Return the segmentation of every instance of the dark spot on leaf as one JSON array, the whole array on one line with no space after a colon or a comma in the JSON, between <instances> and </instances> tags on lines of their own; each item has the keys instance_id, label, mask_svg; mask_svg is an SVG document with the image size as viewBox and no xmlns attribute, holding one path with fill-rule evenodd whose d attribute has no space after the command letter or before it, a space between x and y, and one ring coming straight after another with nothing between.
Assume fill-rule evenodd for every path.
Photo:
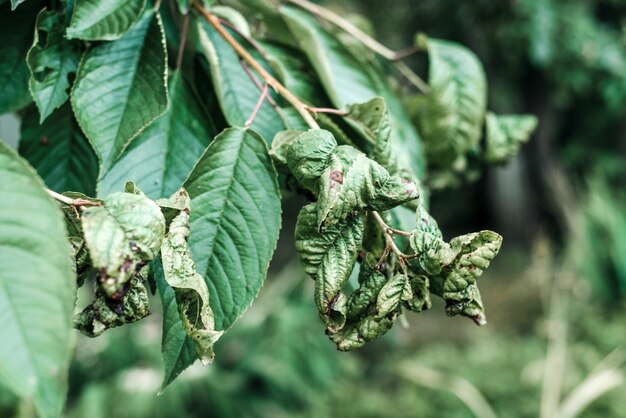
<instances>
[{"instance_id":1,"label":"dark spot on leaf","mask_svg":"<svg viewBox=\"0 0 626 418\"><path fill-rule=\"evenodd\" d=\"M45 146L49 144L49 141L47 136L42 136L40 140L40 144Z\"/></svg>"},{"instance_id":2,"label":"dark spot on leaf","mask_svg":"<svg viewBox=\"0 0 626 418\"><path fill-rule=\"evenodd\" d=\"M343 175L341 171L339 170L335 170L330 173L330 180L340 184L343 184Z\"/></svg>"}]
</instances>

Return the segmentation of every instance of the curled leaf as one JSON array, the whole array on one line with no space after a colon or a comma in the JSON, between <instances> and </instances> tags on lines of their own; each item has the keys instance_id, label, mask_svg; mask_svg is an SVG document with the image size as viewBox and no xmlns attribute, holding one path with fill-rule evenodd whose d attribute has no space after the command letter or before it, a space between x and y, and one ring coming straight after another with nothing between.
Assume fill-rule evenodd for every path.
<instances>
[{"instance_id":1,"label":"curled leaf","mask_svg":"<svg viewBox=\"0 0 626 418\"><path fill-rule=\"evenodd\" d=\"M408 276L401 274L396 274L388 280L380 290L376 300L376 314L374 317L375 320L379 321L398 309L402 301L410 301L413 297L411 286L410 287Z\"/></svg>"},{"instance_id":2,"label":"curled leaf","mask_svg":"<svg viewBox=\"0 0 626 418\"><path fill-rule=\"evenodd\" d=\"M320 233L317 228L317 204L306 205L300 212L296 225L296 249L306 272L316 281L315 290L315 299L320 315L326 324L335 329L346 320L345 297L341 292L353 269L362 242L363 220L361 216L352 217L345 220Z\"/></svg>"},{"instance_id":3,"label":"curled leaf","mask_svg":"<svg viewBox=\"0 0 626 418\"><path fill-rule=\"evenodd\" d=\"M488 111L486 118L486 141L484 157L487 162L494 163L503 163L510 159L517 154L521 145L527 142L537 126L538 122L537 118L532 115L497 115Z\"/></svg>"},{"instance_id":4,"label":"curled leaf","mask_svg":"<svg viewBox=\"0 0 626 418\"><path fill-rule=\"evenodd\" d=\"M168 284L174 289L180 317L185 331L194 341L198 356L206 365L214 358L213 345L224 332L215 330L215 323L213 313L209 304L209 291L203 278L196 270L187 241L190 233L189 225L190 199L185 189L181 189L169 200L172 202L171 206L183 206L178 215L171 221L168 231L163 240L161 248L161 255L164 277Z\"/></svg>"}]
</instances>

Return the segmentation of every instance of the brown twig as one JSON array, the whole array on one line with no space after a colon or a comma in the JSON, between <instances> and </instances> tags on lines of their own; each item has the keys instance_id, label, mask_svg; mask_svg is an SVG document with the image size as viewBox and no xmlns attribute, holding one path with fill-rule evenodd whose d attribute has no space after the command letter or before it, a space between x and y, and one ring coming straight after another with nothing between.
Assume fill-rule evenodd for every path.
<instances>
[{"instance_id":1,"label":"brown twig","mask_svg":"<svg viewBox=\"0 0 626 418\"><path fill-rule=\"evenodd\" d=\"M247 121L246 120L244 127L249 128L253 122L257 114L260 109L263 102L266 98L268 95L268 84L265 84L262 91L260 96L250 116Z\"/></svg>"},{"instance_id":2,"label":"brown twig","mask_svg":"<svg viewBox=\"0 0 626 418\"><path fill-rule=\"evenodd\" d=\"M88 200L80 198L75 199L58 193L53 191L49 189L46 189L47 193L56 200L71 206L77 207L86 206L98 206L102 205L98 202L95 202Z\"/></svg>"},{"instance_id":3,"label":"brown twig","mask_svg":"<svg viewBox=\"0 0 626 418\"><path fill-rule=\"evenodd\" d=\"M314 129L320 129L318 124L307 109L305 104L301 101L290 91L286 88L276 79L270 74L263 67L242 45L237 42L224 27L216 16L210 13L195 1L191 3L199 12L235 51L245 61L259 74L264 81L288 101L302 117L307 124Z\"/></svg>"},{"instance_id":4,"label":"brown twig","mask_svg":"<svg viewBox=\"0 0 626 418\"><path fill-rule=\"evenodd\" d=\"M182 64L183 57L187 39L188 28L190 16L188 12L184 17L182 30L181 31L181 39L178 51L176 63L176 69L180 69Z\"/></svg>"}]
</instances>

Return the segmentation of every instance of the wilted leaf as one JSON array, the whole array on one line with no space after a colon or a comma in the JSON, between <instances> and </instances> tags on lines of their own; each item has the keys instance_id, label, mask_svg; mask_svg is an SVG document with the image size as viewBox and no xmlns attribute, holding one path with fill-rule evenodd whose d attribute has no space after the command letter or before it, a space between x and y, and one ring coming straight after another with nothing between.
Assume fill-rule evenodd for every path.
<instances>
[{"instance_id":1,"label":"wilted leaf","mask_svg":"<svg viewBox=\"0 0 626 418\"><path fill-rule=\"evenodd\" d=\"M486 141L484 158L487 162L494 163L503 163L515 156L518 152L522 144L526 143L530 138L538 123L537 117L530 115L497 115L488 111L486 118Z\"/></svg>"}]
</instances>

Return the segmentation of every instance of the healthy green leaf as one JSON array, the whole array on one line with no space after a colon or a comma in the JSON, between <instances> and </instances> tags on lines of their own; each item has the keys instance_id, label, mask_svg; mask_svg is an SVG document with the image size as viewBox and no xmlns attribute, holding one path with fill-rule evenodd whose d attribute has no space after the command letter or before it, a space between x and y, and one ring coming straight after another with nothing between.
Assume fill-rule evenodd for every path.
<instances>
[{"instance_id":1,"label":"healthy green leaf","mask_svg":"<svg viewBox=\"0 0 626 418\"><path fill-rule=\"evenodd\" d=\"M104 1L96 0L75 0L74 10L70 24L67 30L67 37L70 39L78 39L91 41L100 40L116 40L123 36L140 17L146 5L146 0L108 0Z\"/></svg>"},{"instance_id":2,"label":"healthy green leaf","mask_svg":"<svg viewBox=\"0 0 626 418\"><path fill-rule=\"evenodd\" d=\"M99 157L101 163L100 176L106 173L128 145L142 130L167 110L168 102L166 83L167 74L165 41L160 17L151 11L147 11L120 40L95 45L85 53L78 70L77 78L70 97L76 118Z\"/></svg>"},{"instance_id":3,"label":"healthy green leaf","mask_svg":"<svg viewBox=\"0 0 626 418\"><path fill-rule=\"evenodd\" d=\"M430 164L447 167L470 150L478 147L486 110L487 90L486 79L482 65L474 53L462 46L452 42L430 38L426 39L425 35L418 35L417 43L423 48L427 48L429 55L429 93L418 97L416 121L420 133L425 143L425 151Z\"/></svg>"},{"instance_id":4,"label":"healthy green leaf","mask_svg":"<svg viewBox=\"0 0 626 418\"><path fill-rule=\"evenodd\" d=\"M152 265L163 308L162 351L165 375L161 388L161 393L183 371L198 359L195 343L191 337L186 333L180 317L174 289L165 281L161 260L159 256L152 264Z\"/></svg>"},{"instance_id":5,"label":"healthy green leaf","mask_svg":"<svg viewBox=\"0 0 626 418\"><path fill-rule=\"evenodd\" d=\"M324 29L314 17L302 10L290 7L281 7L280 11L301 49L308 57L310 63L316 71L332 103L338 108L343 108L351 104L366 102L381 95L385 100L389 109L392 128L391 140L392 146L404 150L399 159L404 160L400 166L410 166L419 179L423 178L425 171L425 164L418 135L406 112L402 103L391 88L383 73L376 64L362 55L358 56L335 36Z\"/></svg>"},{"instance_id":6,"label":"healthy green leaf","mask_svg":"<svg viewBox=\"0 0 626 418\"><path fill-rule=\"evenodd\" d=\"M26 62L26 57L33 40L33 32L26 28L33 28L35 24L36 14L39 9L40 3L36 1L25 5L13 12L10 11L9 3L0 6L0 54L0 101L0 114L17 110L25 106L33 100L28 89L29 71ZM17 7L18 3L12 2L13 8Z\"/></svg>"},{"instance_id":7,"label":"healthy green leaf","mask_svg":"<svg viewBox=\"0 0 626 418\"><path fill-rule=\"evenodd\" d=\"M76 287L64 222L61 212L43 189L43 183L25 161L0 141L0 198L0 308L0 379L19 396L33 401L40 417L51 418L60 416L67 389L67 377L74 337L71 327Z\"/></svg>"},{"instance_id":8,"label":"healthy green leaf","mask_svg":"<svg viewBox=\"0 0 626 418\"><path fill-rule=\"evenodd\" d=\"M190 233L189 226L190 200L185 189L180 189L171 199L183 203L183 208L172 221L162 243L161 250L161 255L164 277L167 282L174 290L178 307L179 315L186 333L194 340L197 354L204 364L210 363L214 358L213 346L224 331L215 331L215 327L213 313L209 304L209 292L206 284L201 275L197 273L187 242Z\"/></svg>"},{"instance_id":9,"label":"healthy green leaf","mask_svg":"<svg viewBox=\"0 0 626 418\"><path fill-rule=\"evenodd\" d=\"M486 118L486 140L484 157L487 162L492 163L503 163L515 156L518 152L522 144L526 143L530 138L538 123L537 118L533 115L497 115L488 111Z\"/></svg>"},{"instance_id":10,"label":"healthy green leaf","mask_svg":"<svg viewBox=\"0 0 626 418\"><path fill-rule=\"evenodd\" d=\"M70 105L66 104L51 115L43 124L39 124L39 114L33 106L28 109L22 121L19 148L20 154L26 158L44 180L49 188L58 192L73 190L90 195L94 195L98 169L98 160L87 140L82 133L73 115Z\"/></svg>"},{"instance_id":11,"label":"healthy green leaf","mask_svg":"<svg viewBox=\"0 0 626 418\"><path fill-rule=\"evenodd\" d=\"M345 297L341 292L353 269L362 241L363 221L362 216L357 216L346 219L331 226L322 233L318 231L317 204L311 204L304 207L299 214L296 226L296 249L306 272L316 281L315 290L315 300L321 317L333 332L342 327L345 322Z\"/></svg>"},{"instance_id":12,"label":"healthy green leaf","mask_svg":"<svg viewBox=\"0 0 626 418\"><path fill-rule=\"evenodd\" d=\"M28 53L27 60L30 73L29 87L40 113L40 124L44 121L52 112L68 100L69 75L76 72L81 55L79 43L70 41L64 38L65 17L61 14L45 9L38 14L34 42Z\"/></svg>"},{"instance_id":13,"label":"healthy green leaf","mask_svg":"<svg viewBox=\"0 0 626 418\"><path fill-rule=\"evenodd\" d=\"M217 97L221 108L228 123L232 126L239 126L243 127L253 111L261 96L261 91L246 72L237 54L232 48L207 22L201 21L198 25L198 30L200 46L202 52L211 65L211 74ZM273 139L274 135L288 127L272 107L266 98L255 117L250 128L259 133L268 143ZM264 82L256 80L260 86Z\"/></svg>"},{"instance_id":14,"label":"healthy green leaf","mask_svg":"<svg viewBox=\"0 0 626 418\"><path fill-rule=\"evenodd\" d=\"M215 316L216 329L226 330L245 312L256 296L265 278L268 266L277 242L281 219L280 195L275 171L263 139L252 131L239 128L229 128L215 138L198 162L184 185L192 200L190 248L198 271L203 275L210 292L210 303Z\"/></svg>"},{"instance_id":15,"label":"healthy green leaf","mask_svg":"<svg viewBox=\"0 0 626 418\"><path fill-rule=\"evenodd\" d=\"M133 180L150 198L158 198L171 195L178 190L209 143L217 132L211 116L205 108L193 87L184 77L180 71L174 71L170 77L169 84L169 94L170 104L166 113L149 126L133 141L120 158L98 182L98 195L105 196L120 188L128 180Z\"/></svg>"}]
</instances>

